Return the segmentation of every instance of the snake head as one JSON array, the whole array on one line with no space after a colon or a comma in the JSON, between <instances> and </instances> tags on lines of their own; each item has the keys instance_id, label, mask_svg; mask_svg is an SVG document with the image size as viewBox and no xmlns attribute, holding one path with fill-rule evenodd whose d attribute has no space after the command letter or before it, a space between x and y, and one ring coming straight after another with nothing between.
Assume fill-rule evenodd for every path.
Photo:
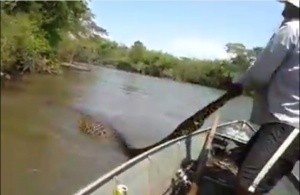
<instances>
[{"instance_id":1,"label":"snake head","mask_svg":"<svg viewBox=\"0 0 300 195\"><path fill-rule=\"evenodd\" d=\"M80 118L78 121L78 126L81 131L86 131L89 125L87 120L84 118Z\"/></svg>"}]
</instances>

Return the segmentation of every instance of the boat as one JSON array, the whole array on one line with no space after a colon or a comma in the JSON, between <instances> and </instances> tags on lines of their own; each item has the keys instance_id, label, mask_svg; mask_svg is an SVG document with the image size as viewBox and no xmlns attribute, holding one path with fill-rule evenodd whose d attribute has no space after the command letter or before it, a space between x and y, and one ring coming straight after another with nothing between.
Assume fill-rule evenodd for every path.
<instances>
[{"instance_id":1,"label":"boat","mask_svg":"<svg viewBox=\"0 0 300 195\"><path fill-rule=\"evenodd\" d=\"M133 158L117 167L76 192L75 195L136 195L167 195L175 194L177 184L184 182L197 158L204 146L205 139L211 128L200 129L189 135L182 136L159 145ZM209 156L204 175L199 182L201 186L201 194L214 195L214 194L233 195L234 180L237 169L235 163L238 156L245 145L258 128L257 126L247 121L233 121L223 123L218 125L213 140L211 155ZM299 164L297 164L292 173L282 179L269 194L274 195L299 195Z\"/></svg>"}]
</instances>

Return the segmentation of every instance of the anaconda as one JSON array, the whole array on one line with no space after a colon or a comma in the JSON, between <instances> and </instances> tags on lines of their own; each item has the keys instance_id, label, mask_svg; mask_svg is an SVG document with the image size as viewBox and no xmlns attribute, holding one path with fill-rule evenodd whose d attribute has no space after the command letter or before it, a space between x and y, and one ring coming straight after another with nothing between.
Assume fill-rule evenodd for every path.
<instances>
[{"instance_id":1,"label":"anaconda","mask_svg":"<svg viewBox=\"0 0 300 195\"><path fill-rule=\"evenodd\" d=\"M104 122L100 122L95 120L90 116L84 116L79 119L78 124L80 131L88 135L95 137L107 139L108 138L112 138L114 139L119 136L118 135L116 132L107 126L102 123Z\"/></svg>"},{"instance_id":2,"label":"anaconda","mask_svg":"<svg viewBox=\"0 0 300 195\"><path fill-rule=\"evenodd\" d=\"M205 119L217 110L222 107L225 103L241 94L236 94L227 92L222 96L208 105L203 108L192 115L180 124L177 127L171 134L160 141L150 146L144 148L132 149L134 148L129 148L125 141L116 130L109 126L103 124L103 122L97 121L89 117L85 116L79 120L79 126L80 130L86 134L93 136L97 136L105 138L112 138L116 139L121 144L122 148L126 153L129 157L133 157L153 148L154 147L170 140L180 137L184 135L190 134L199 129L203 124Z\"/></svg>"},{"instance_id":3,"label":"anaconda","mask_svg":"<svg viewBox=\"0 0 300 195\"><path fill-rule=\"evenodd\" d=\"M238 93L226 92L224 95L219 98L198 111L192 115L180 124L177 127L171 134L160 141L150 146L148 146L144 148L132 149L134 148L128 148L125 150L129 151L130 157L133 157L138 155L148 150L152 149L152 148L170 140L180 137L184 135L187 135L192 133L199 129L204 123L205 119L220 108L227 102L232 99L240 95L242 93Z\"/></svg>"},{"instance_id":4,"label":"anaconda","mask_svg":"<svg viewBox=\"0 0 300 195\"><path fill-rule=\"evenodd\" d=\"M127 149L128 148L122 136L113 128L107 123L95 119L91 116L90 115L81 113L81 117L78 121L78 126L80 131L85 134L91 136L89 137L99 138L104 140L107 141L107 140L114 141L118 142L118 143L123 151L127 156L131 156L129 155Z\"/></svg>"}]
</instances>

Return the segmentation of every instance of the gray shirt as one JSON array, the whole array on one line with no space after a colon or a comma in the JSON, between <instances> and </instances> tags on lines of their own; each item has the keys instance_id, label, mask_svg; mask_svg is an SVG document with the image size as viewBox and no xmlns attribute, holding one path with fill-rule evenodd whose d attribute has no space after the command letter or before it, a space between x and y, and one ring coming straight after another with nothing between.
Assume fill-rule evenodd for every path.
<instances>
[{"instance_id":1,"label":"gray shirt","mask_svg":"<svg viewBox=\"0 0 300 195\"><path fill-rule=\"evenodd\" d=\"M253 65L250 66L246 72L233 80L235 82L243 84L245 89L251 89L255 90L255 94L250 121L259 125L269 122L282 122L293 126L299 129L299 38L299 20L288 20L283 22L279 29L273 34L266 47L262 52Z\"/></svg>"}]
</instances>

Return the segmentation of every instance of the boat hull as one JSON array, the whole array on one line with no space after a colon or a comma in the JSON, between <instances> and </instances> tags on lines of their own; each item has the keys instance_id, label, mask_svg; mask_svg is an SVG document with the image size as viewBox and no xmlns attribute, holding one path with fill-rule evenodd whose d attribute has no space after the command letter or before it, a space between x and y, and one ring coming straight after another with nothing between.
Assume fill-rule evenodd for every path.
<instances>
[{"instance_id":1,"label":"boat hull","mask_svg":"<svg viewBox=\"0 0 300 195\"><path fill-rule=\"evenodd\" d=\"M178 170L183 159L196 159L203 146L206 136L210 128L199 130L188 136L183 136L174 140L169 141L150 150L126 162L90 184L76 192L76 195L90 194L97 195L108 195L112 194L117 185L122 184L126 185L128 189L128 194L137 195L157 195L164 194L171 184L172 179ZM234 121L229 123L225 123L218 126L216 135L220 137L233 140L242 145L248 142L250 138L255 132L256 127L244 121ZM270 194L277 195L284 194L297 195L299 194L297 175L299 178L299 169L295 168L294 173L282 179L276 187ZM204 177L202 183L205 184L204 194L219 194L215 191L220 191L224 195L227 190L228 194L233 194L232 186L218 183L219 178L215 179L210 175Z\"/></svg>"}]
</instances>

